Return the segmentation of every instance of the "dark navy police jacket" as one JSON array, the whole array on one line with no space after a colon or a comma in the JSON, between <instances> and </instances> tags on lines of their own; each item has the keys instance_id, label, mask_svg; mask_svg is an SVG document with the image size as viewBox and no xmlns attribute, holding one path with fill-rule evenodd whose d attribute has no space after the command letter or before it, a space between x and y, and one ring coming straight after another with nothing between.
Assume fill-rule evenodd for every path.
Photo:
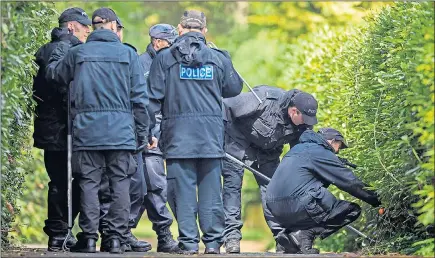
<instances>
[{"instance_id":1,"label":"dark navy police jacket","mask_svg":"<svg viewBox=\"0 0 435 258\"><path fill-rule=\"evenodd\" d=\"M231 60L225 52L207 47L205 38L201 33L189 32L177 38L172 46L159 52L152 62L149 75L150 115L156 114L161 110L162 114L160 147L165 158L177 159L182 158L219 158L224 157L224 128L222 116L222 98L237 96L242 90L242 81L234 69Z\"/></svg>"},{"instance_id":2,"label":"dark navy police jacket","mask_svg":"<svg viewBox=\"0 0 435 258\"><path fill-rule=\"evenodd\" d=\"M73 124L73 144L74 150L136 150L137 146L148 142L148 131L149 119L146 107L148 103L146 83L137 53L130 47L122 44L114 32L104 29L100 29L92 32L89 36L86 43L72 48L68 52L60 45L54 52L50 60L50 64L47 68L46 78L66 85L74 79L72 84L74 96L76 113Z\"/></svg>"}]
</instances>

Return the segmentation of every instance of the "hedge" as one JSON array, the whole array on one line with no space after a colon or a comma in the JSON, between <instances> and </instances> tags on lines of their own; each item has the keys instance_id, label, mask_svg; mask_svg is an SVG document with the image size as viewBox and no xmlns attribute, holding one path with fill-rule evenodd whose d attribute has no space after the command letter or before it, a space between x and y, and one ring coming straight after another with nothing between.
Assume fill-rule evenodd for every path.
<instances>
[{"instance_id":1,"label":"hedge","mask_svg":"<svg viewBox=\"0 0 435 258\"><path fill-rule=\"evenodd\" d=\"M1 201L2 215L1 234L2 248L7 247L9 242L8 233L13 230L10 225L14 220L14 216L19 210L16 206L16 199L22 195L22 185L26 174L32 172L23 170L24 163L27 159L31 159L30 151L31 147L31 142L30 138L34 103L32 99L32 92L33 76L36 71L37 67L33 60L36 50L49 39L48 31L50 27L50 18L53 14L52 3L32 2L2 2L1 7L2 24L1 28L2 48L1 54L2 68L2 81L1 104L2 113L1 120Z\"/></svg>"},{"instance_id":2,"label":"hedge","mask_svg":"<svg viewBox=\"0 0 435 258\"><path fill-rule=\"evenodd\" d=\"M413 253L433 256L434 248L434 72L434 3L422 3L410 2L396 4L368 17L364 26L340 31L327 28L292 45L286 58L289 65L278 85L287 88L299 88L312 93L320 102L319 127L329 126L340 129L353 147L343 152L344 156L360 166L356 172L363 180L373 185L380 195L387 212L380 217L376 210L367 205L363 205L363 215L359 226L377 240L375 245L371 245L364 249L368 253L378 253L399 252L407 254ZM357 242L350 241L347 246L320 246L327 249L354 249Z\"/></svg>"}]
</instances>

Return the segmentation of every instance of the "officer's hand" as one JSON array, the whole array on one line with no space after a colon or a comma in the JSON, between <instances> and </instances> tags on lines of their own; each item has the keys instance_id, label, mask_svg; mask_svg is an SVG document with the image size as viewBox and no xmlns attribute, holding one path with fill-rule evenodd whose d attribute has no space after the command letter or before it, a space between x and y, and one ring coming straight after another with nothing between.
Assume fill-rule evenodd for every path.
<instances>
[{"instance_id":1,"label":"officer's hand","mask_svg":"<svg viewBox=\"0 0 435 258\"><path fill-rule=\"evenodd\" d=\"M147 138L139 137L138 137L137 141L137 145L136 149L134 153L136 154L141 152L147 147L148 143L149 142L145 139Z\"/></svg>"},{"instance_id":2,"label":"officer's hand","mask_svg":"<svg viewBox=\"0 0 435 258\"><path fill-rule=\"evenodd\" d=\"M378 198L378 200L372 203L372 205L371 203L372 207L376 208L381 206L382 204L380 200Z\"/></svg>"},{"instance_id":3,"label":"officer's hand","mask_svg":"<svg viewBox=\"0 0 435 258\"><path fill-rule=\"evenodd\" d=\"M148 149L152 149L157 148L158 144L158 139L156 137L152 137L152 141L151 145L149 142L147 146Z\"/></svg>"}]
</instances>

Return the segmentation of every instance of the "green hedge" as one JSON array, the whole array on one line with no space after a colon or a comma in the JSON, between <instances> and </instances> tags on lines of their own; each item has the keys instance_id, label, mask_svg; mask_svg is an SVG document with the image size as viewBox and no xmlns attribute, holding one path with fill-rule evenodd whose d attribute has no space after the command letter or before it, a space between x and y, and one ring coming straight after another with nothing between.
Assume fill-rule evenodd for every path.
<instances>
[{"instance_id":1,"label":"green hedge","mask_svg":"<svg viewBox=\"0 0 435 258\"><path fill-rule=\"evenodd\" d=\"M433 255L434 245L433 225L434 221L434 116L434 16L433 3L417 3L401 3L385 8L377 15L370 16L364 26L341 31L327 28L291 46L287 58L289 66L279 84L283 88L299 88L313 93L320 102L319 123L318 127L329 126L342 130L352 147L343 153L348 158L360 167L355 171L363 180L372 184L378 191L387 210L382 217L377 217L377 211L367 205L363 205L364 211L359 225L376 239L377 243L366 248L366 252L373 253L399 252ZM324 249L354 249L356 242L349 241L349 246L334 245L333 239L319 245Z\"/></svg>"},{"instance_id":2,"label":"green hedge","mask_svg":"<svg viewBox=\"0 0 435 258\"><path fill-rule=\"evenodd\" d=\"M31 158L29 151L31 147L30 133L33 118L32 79L37 67L33 60L35 53L39 47L49 39L48 31L50 26L50 18L53 13L52 4L36 2L3 2L1 6L2 25L1 29L2 43L1 59L2 63L2 81L1 104L2 113L1 120L1 152L1 193L2 223L1 227L2 235L2 248L7 247L9 242L8 233L15 230L10 227L15 215L19 210L16 206L16 199L22 195L22 186L25 174L32 171L25 171L23 167L26 160Z\"/></svg>"}]
</instances>

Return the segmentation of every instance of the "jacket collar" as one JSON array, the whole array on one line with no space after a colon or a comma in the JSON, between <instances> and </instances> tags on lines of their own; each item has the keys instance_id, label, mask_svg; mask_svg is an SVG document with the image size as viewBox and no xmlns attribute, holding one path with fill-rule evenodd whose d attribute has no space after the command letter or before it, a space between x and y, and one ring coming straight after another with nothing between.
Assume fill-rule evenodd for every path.
<instances>
[{"instance_id":1,"label":"jacket collar","mask_svg":"<svg viewBox=\"0 0 435 258\"><path fill-rule=\"evenodd\" d=\"M152 43L148 44L148 45L146 49L146 52L149 54L152 59L154 59L154 57L155 57L157 53L156 51L152 45Z\"/></svg>"},{"instance_id":2,"label":"jacket collar","mask_svg":"<svg viewBox=\"0 0 435 258\"><path fill-rule=\"evenodd\" d=\"M326 139L319 134L315 132L312 130L306 130L301 136L299 140L300 143L314 143L323 146L324 148L329 150L335 153L334 149L333 148Z\"/></svg>"},{"instance_id":3,"label":"jacket collar","mask_svg":"<svg viewBox=\"0 0 435 258\"><path fill-rule=\"evenodd\" d=\"M118 36L113 31L106 29L97 29L99 30L95 30L88 36L87 41L88 42L95 41L114 42L120 42L120 40Z\"/></svg>"}]
</instances>

